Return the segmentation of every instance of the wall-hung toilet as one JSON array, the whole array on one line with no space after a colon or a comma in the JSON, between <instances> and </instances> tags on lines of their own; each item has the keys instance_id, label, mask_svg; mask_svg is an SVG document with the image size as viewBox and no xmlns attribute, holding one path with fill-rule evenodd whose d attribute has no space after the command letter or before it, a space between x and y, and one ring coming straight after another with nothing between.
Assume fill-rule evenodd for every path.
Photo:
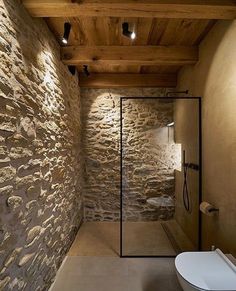
<instances>
[{"instance_id":1,"label":"wall-hung toilet","mask_svg":"<svg viewBox=\"0 0 236 291\"><path fill-rule=\"evenodd\" d=\"M208 290L217 291L236 291L236 267L218 248L214 251L204 252L185 252L178 255L175 260L175 265L178 278L181 285L184 291Z\"/></svg>"}]
</instances>

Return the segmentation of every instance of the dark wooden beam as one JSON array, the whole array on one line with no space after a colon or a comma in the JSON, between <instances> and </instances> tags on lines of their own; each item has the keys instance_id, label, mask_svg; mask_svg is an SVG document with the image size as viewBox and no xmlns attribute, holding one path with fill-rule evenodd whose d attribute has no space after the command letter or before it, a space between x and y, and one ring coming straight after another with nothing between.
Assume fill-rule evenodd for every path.
<instances>
[{"instance_id":1,"label":"dark wooden beam","mask_svg":"<svg viewBox=\"0 0 236 291\"><path fill-rule=\"evenodd\" d=\"M236 19L236 2L232 0L153 0L81 0L77 1L59 0L22 0L23 3L33 17L75 17L84 16L107 17L129 17L174 18L205 19Z\"/></svg>"},{"instance_id":2,"label":"dark wooden beam","mask_svg":"<svg viewBox=\"0 0 236 291\"><path fill-rule=\"evenodd\" d=\"M96 73L98 74L92 74L88 77L82 74L79 75L79 83L80 87L97 88L109 88L132 87L176 87L177 79L176 74L118 74L100 73L102 74Z\"/></svg>"}]
</instances>

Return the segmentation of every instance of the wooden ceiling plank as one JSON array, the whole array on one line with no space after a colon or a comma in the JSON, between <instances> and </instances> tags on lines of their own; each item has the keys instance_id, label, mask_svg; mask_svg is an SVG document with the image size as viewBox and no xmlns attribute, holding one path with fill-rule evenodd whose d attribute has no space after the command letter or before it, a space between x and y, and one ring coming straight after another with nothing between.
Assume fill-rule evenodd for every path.
<instances>
[{"instance_id":1,"label":"wooden ceiling plank","mask_svg":"<svg viewBox=\"0 0 236 291\"><path fill-rule=\"evenodd\" d=\"M179 70L182 67L180 66L142 66L141 69L141 73L145 74L150 73L148 74L158 73L162 74L163 73L173 74L177 74Z\"/></svg>"},{"instance_id":2,"label":"wooden ceiling plank","mask_svg":"<svg viewBox=\"0 0 236 291\"><path fill-rule=\"evenodd\" d=\"M120 23L120 19L116 17L109 17L108 26L108 45L120 45L121 27Z\"/></svg>"},{"instance_id":3,"label":"wooden ceiling plank","mask_svg":"<svg viewBox=\"0 0 236 291\"><path fill-rule=\"evenodd\" d=\"M176 87L177 79L176 74L92 74L88 77L87 77L80 73L79 78L79 83L80 87L99 88L104 88L137 87Z\"/></svg>"},{"instance_id":4,"label":"wooden ceiling plank","mask_svg":"<svg viewBox=\"0 0 236 291\"><path fill-rule=\"evenodd\" d=\"M208 23L212 21L206 20L201 20L181 19L174 19L170 21L169 21L163 34L158 44L161 45L183 45L181 46L190 45L196 45L196 41L199 37L205 31L208 24Z\"/></svg>"},{"instance_id":5,"label":"wooden ceiling plank","mask_svg":"<svg viewBox=\"0 0 236 291\"><path fill-rule=\"evenodd\" d=\"M116 65L99 65L93 64L88 67L89 72L92 73L139 73L140 69L139 70L139 66L134 66ZM77 68L78 72L83 73L83 65L78 65Z\"/></svg>"},{"instance_id":6,"label":"wooden ceiling plank","mask_svg":"<svg viewBox=\"0 0 236 291\"><path fill-rule=\"evenodd\" d=\"M174 20L162 19L158 19L154 18L152 22L152 26L150 30L149 35L148 44L151 45L156 45L160 44L160 40L162 39L163 34L164 34L166 29L169 22Z\"/></svg>"},{"instance_id":7,"label":"wooden ceiling plank","mask_svg":"<svg viewBox=\"0 0 236 291\"><path fill-rule=\"evenodd\" d=\"M69 65L91 64L106 65L142 65L178 65L195 64L198 60L198 47L176 46L70 46L68 47L61 47L61 57L64 64Z\"/></svg>"},{"instance_id":8,"label":"wooden ceiling plank","mask_svg":"<svg viewBox=\"0 0 236 291\"><path fill-rule=\"evenodd\" d=\"M23 3L33 17L74 17L85 16L106 17L104 16L113 17L149 17L166 18L211 19L236 19L236 3L232 0L201 0L203 1L195 0L105 0L86 0L80 1L80 0L72 2L67 0L23 0Z\"/></svg>"}]
</instances>

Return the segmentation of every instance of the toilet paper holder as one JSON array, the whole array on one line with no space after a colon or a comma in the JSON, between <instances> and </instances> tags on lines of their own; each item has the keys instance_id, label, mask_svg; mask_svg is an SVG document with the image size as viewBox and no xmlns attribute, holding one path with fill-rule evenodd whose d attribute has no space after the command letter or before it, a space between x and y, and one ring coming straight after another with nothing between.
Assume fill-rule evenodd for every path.
<instances>
[{"instance_id":1,"label":"toilet paper holder","mask_svg":"<svg viewBox=\"0 0 236 291\"><path fill-rule=\"evenodd\" d=\"M210 216L217 212L219 212L219 208L214 207L214 206L207 202L203 201L200 205L200 210L203 214L210 215Z\"/></svg>"}]
</instances>

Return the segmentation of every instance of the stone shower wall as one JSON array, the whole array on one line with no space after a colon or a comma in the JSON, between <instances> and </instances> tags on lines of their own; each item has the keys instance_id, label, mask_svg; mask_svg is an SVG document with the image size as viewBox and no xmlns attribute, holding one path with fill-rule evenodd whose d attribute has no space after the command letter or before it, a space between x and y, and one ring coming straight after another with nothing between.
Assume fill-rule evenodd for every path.
<instances>
[{"instance_id":1,"label":"stone shower wall","mask_svg":"<svg viewBox=\"0 0 236 291\"><path fill-rule=\"evenodd\" d=\"M78 84L77 78L71 76L67 69L60 61L59 46L43 21L32 19L25 11L18 1L10 0L0 1L0 153L0 290L47 290L57 270L74 238L82 217L81 181L80 126L80 110Z\"/></svg>"},{"instance_id":2,"label":"stone shower wall","mask_svg":"<svg viewBox=\"0 0 236 291\"><path fill-rule=\"evenodd\" d=\"M84 194L85 220L90 221L115 221L119 219L120 207L120 154L119 150L120 142L120 97L141 96L166 96L166 91L171 91L168 89L158 89L154 88L141 89L132 88L128 89L81 89L82 105L83 135L83 146L85 159L84 178L85 179ZM136 210L136 219L137 213L144 212L137 218L140 220L153 220L161 216L162 212L158 212L152 207L144 204L145 192L138 190L143 193L135 195L132 211L138 206ZM143 123L150 122L150 126L155 126L155 120L156 116L154 113L148 122L149 117L140 112L140 128L142 128ZM173 177L173 167L164 173L165 170L163 166L163 175ZM163 186L165 183L160 180L153 182ZM155 190L155 194L159 195L159 191ZM168 151L162 151L164 155ZM152 187L158 187L156 184Z\"/></svg>"},{"instance_id":3,"label":"stone shower wall","mask_svg":"<svg viewBox=\"0 0 236 291\"><path fill-rule=\"evenodd\" d=\"M122 135L123 161L123 216L125 220L134 221L167 220L173 218L175 209L174 198L175 189L174 188L174 169L178 168L180 160L180 147L173 142L173 128L168 128L167 124L173 122L173 104L172 102L155 99L141 99L125 99L122 101L123 125ZM154 196L161 205L157 207L147 203L147 198L153 198Z\"/></svg>"}]
</instances>

